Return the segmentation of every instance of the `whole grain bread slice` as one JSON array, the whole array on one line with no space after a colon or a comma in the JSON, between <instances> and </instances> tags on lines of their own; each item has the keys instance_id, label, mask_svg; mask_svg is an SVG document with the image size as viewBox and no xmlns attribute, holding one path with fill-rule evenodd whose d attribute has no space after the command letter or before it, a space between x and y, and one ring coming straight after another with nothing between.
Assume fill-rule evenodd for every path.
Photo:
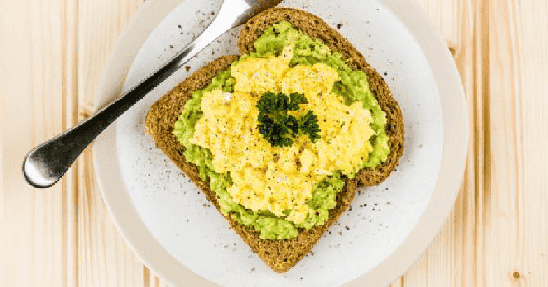
<instances>
[{"instance_id":1,"label":"whole grain bread slice","mask_svg":"<svg viewBox=\"0 0 548 287\"><path fill-rule=\"evenodd\" d=\"M403 151L403 122L401 112L396 101L392 98L387 85L379 74L367 64L362 55L342 36L332 29L320 18L300 10L281 8L274 8L261 13L249 20L242 30L238 39L239 50L243 54L253 51L253 42L272 24L286 19L295 27L315 38L322 40L330 46L332 50L341 52L353 68L365 71L369 77L371 88L385 113L388 121L386 131L390 138L391 151L387 161L374 170L362 169L354 179L345 178L345 185L342 191L338 194L336 207L329 212L329 218L326 224L307 230L301 230L295 239L287 240L262 240L253 228L242 226L229 216L225 216L231 227L270 268L277 272L286 272L305 256L329 227L336 222L352 201L359 185L367 186L381 183L396 166ZM210 188L208 182L201 181L197 167L183 158L184 148L172 133L174 125L184 105L192 96L192 92L206 87L218 73L229 68L231 63L236 60L238 56L224 56L204 66L152 105L145 119L146 128L153 138L157 146L203 191L207 198L220 211L219 205L215 194Z\"/></svg>"}]
</instances>

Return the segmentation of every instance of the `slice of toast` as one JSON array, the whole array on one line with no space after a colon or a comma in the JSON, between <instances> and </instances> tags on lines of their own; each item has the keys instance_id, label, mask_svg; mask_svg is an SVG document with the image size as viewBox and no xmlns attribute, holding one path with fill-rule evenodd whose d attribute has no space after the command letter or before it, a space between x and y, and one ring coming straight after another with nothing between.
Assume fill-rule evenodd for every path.
<instances>
[{"instance_id":1,"label":"slice of toast","mask_svg":"<svg viewBox=\"0 0 548 287\"><path fill-rule=\"evenodd\" d=\"M270 25L286 19L296 28L311 36L328 44L333 51L341 52L351 67L366 72L369 78L370 87L387 117L386 133L389 137L390 152L387 160L374 170L362 169L354 179L345 178L345 187L338 194L336 207L329 212L329 219L324 225L315 227L309 230L301 230L296 238L288 240L264 240L259 238L259 233L252 228L241 225L228 216L224 216L230 225L262 260L276 272L286 272L307 254L322 235L340 216L351 203L359 186L367 186L379 184L394 170L403 152L404 129L402 115L397 103L392 97L387 85L379 74L369 66L363 57L347 40L318 17L300 10L284 8L273 8L259 14L248 21L243 28L238 38L238 45L241 53L245 54L253 51L253 43ZM197 167L193 164L186 161L183 155L184 148L172 133L174 124L186 101L192 97L192 92L206 87L218 73L230 67L231 63L236 60L238 56L224 56L206 65L197 71L151 106L145 120L146 129L153 137L156 144L204 193L220 212L215 193L210 188L208 182L201 181Z\"/></svg>"}]
</instances>

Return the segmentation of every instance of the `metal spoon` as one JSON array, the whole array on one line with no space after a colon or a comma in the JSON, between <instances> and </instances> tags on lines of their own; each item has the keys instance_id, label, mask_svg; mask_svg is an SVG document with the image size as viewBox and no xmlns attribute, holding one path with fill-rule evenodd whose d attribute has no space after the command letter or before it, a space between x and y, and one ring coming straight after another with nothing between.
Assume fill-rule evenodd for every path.
<instances>
[{"instance_id":1,"label":"metal spoon","mask_svg":"<svg viewBox=\"0 0 548 287\"><path fill-rule=\"evenodd\" d=\"M95 138L121 115L182 66L190 59L212 42L228 30L244 23L253 16L262 11L278 4L282 0L224 0L216 18L198 38L186 47L156 72L116 100L103 108L87 119L61 134L31 150L25 157L23 164L23 174L29 184L38 188L46 188L55 184L65 173L74 161Z\"/></svg>"}]
</instances>

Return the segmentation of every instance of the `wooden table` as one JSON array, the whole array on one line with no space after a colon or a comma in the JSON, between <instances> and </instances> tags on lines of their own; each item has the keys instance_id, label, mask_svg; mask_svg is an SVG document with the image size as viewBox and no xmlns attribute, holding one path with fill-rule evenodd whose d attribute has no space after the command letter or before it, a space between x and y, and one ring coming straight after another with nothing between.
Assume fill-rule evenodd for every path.
<instances>
[{"instance_id":1,"label":"wooden table","mask_svg":"<svg viewBox=\"0 0 548 287\"><path fill-rule=\"evenodd\" d=\"M69 127L93 111L93 98L102 68L118 36L144 0L6 0L1 2L0 33L0 84L3 138L0 143L3 166L0 226L2 286L167 286L165 282L144 266L119 235L93 183L93 173L89 148L62 181L50 190L35 190L22 180L20 166L24 155L30 148ZM455 58L467 96L470 127L469 153L464 183L454 209L437 238L423 255L393 286L530 286L541 287L548 285L548 0L417 0L431 18L433 24L445 38Z\"/></svg>"}]
</instances>

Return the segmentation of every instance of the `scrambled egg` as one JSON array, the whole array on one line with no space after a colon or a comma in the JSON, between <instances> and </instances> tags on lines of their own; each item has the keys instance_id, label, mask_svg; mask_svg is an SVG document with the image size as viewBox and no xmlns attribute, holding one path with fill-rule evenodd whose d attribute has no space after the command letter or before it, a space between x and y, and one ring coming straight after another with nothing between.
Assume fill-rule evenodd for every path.
<instances>
[{"instance_id":1,"label":"scrambled egg","mask_svg":"<svg viewBox=\"0 0 548 287\"><path fill-rule=\"evenodd\" d=\"M247 58L231 68L231 74L236 80L234 93L224 93L220 90L204 93L201 104L203 116L197 123L194 135L191 142L210 150L213 156L212 164L216 172L223 173L230 172L233 183L227 190L236 202L253 211L267 210L296 223L302 222L311 211L305 201L311 198L315 186L327 176L338 170L345 174L349 174L360 169L372 150L369 139L374 133L370 126L372 120L369 112L363 109L359 101L349 106L345 105L342 97L331 92L332 85L340 78L334 69L322 63L306 66L288 67L293 54L290 49L285 49L281 56L265 58ZM273 147L262 136L257 129L259 112L256 106L261 94L268 91L288 94L294 92L303 93L308 100L308 104L301 105L300 110L292 113L296 115L304 114L310 110L317 115L321 138L312 143L306 135L300 135L290 147L283 148Z\"/></svg>"}]
</instances>

